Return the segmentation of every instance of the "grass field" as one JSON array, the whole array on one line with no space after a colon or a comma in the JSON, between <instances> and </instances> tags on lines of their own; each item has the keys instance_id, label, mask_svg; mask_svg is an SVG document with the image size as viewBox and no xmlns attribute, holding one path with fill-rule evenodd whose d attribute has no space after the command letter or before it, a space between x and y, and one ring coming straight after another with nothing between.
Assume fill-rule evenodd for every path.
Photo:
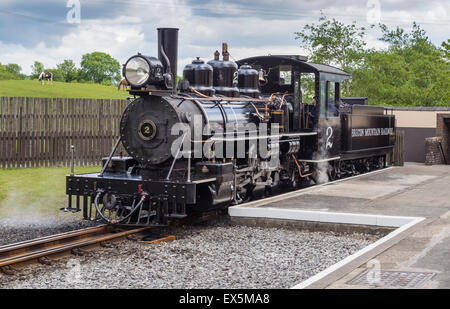
<instances>
[{"instance_id":1,"label":"grass field","mask_svg":"<svg viewBox=\"0 0 450 309\"><path fill-rule=\"evenodd\" d=\"M35 80L0 80L0 96L19 97L38 97L61 98L85 98L108 99L126 99L128 92L123 90L118 91L116 86L105 86L97 84L69 83L57 82L53 82L53 85L41 85L39 81Z\"/></svg>"},{"instance_id":2,"label":"grass field","mask_svg":"<svg viewBox=\"0 0 450 309\"><path fill-rule=\"evenodd\" d=\"M57 214L60 207L66 207L67 199L65 192L65 175L70 173L70 168L28 168L26 169L0 169L0 218L10 217L33 214L37 216L51 216ZM76 173L83 173L99 171L101 167L79 167L74 169Z\"/></svg>"}]
</instances>

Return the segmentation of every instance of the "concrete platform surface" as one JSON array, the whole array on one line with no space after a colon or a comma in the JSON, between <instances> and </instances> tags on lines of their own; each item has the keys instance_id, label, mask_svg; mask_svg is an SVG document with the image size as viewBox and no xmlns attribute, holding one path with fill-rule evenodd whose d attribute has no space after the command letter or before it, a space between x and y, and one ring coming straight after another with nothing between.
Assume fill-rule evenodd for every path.
<instances>
[{"instance_id":1,"label":"concrete platform surface","mask_svg":"<svg viewBox=\"0 0 450 309\"><path fill-rule=\"evenodd\" d=\"M369 288L377 286L363 285L350 285L346 283L367 269L373 269L374 265L378 265L382 271L387 270L410 272L432 272L436 274L420 287L427 288L450 288L450 165L426 166L422 164L407 164L403 167L397 167L375 174L363 176L345 181L306 190L304 194L281 201L270 203L258 207L265 207L351 213L401 216L424 217L428 219L426 223L402 240L345 276L332 283L328 288Z\"/></svg>"}]
</instances>

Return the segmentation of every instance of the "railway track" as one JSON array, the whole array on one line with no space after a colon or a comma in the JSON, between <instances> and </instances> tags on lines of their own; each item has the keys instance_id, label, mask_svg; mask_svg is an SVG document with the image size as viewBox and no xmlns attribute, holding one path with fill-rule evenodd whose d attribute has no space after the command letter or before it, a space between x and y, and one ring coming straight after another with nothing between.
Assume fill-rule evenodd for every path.
<instances>
[{"instance_id":1,"label":"railway track","mask_svg":"<svg viewBox=\"0 0 450 309\"><path fill-rule=\"evenodd\" d=\"M76 254L81 254L80 248L104 244L106 242L126 237L130 235L140 233L150 229L149 227L143 227L123 230L109 225L101 225L99 226L58 234L21 242L0 246L0 270L7 274L13 273L11 266L15 264L37 261L43 264L49 264L47 257L54 255L69 253Z\"/></svg>"},{"instance_id":2,"label":"railway track","mask_svg":"<svg viewBox=\"0 0 450 309\"><path fill-rule=\"evenodd\" d=\"M11 267L20 264L32 263L51 264L51 260L47 257L57 257L69 254L79 255L83 254L83 248L88 248L99 245L105 244L110 241L126 238L148 244L155 244L172 241L177 238L173 235L160 236L156 233L146 236L143 234L140 241L136 234L146 232L150 232L156 227L135 227L117 226L104 224L98 226L52 235L30 240L0 246L0 272L10 275L14 275L15 269ZM193 224L206 221L213 217L217 216L217 212L211 212L200 216L194 219L185 219L179 224Z\"/></svg>"},{"instance_id":3,"label":"railway track","mask_svg":"<svg viewBox=\"0 0 450 309\"><path fill-rule=\"evenodd\" d=\"M84 247L99 245L106 242L126 237L153 229L155 227L147 227L131 228L127 229L122 226L105 225L98 226L44 237L0 246L0 271L9 274L13 274L12 265L35 261L45 264L49 264L47 257L54 255L71 253L76 254L81 252L74 251ZM294 197L317 186L313 186L296 190L275 196L261 199L241 204L249 206L259 206L268 203ZM186 224L192 224L207 221L220 215L224 211L211 211L194 218L185 219L174 226ZM148 240L143 240L139 242L150 244L156 244L162 242L175 240L175 236L171 235L163 237L154 237ZM326 183L324 185L347 180L365 175L377 173L386 169L383 169Z\"/></svg>"}]
</instances>

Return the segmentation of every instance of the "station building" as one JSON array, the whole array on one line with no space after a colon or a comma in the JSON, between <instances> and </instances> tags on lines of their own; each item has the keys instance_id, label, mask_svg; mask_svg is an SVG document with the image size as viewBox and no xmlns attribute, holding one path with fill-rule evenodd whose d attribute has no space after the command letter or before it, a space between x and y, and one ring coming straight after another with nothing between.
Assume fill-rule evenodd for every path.
<instances>
[{"instance_id":1,"label":"station building","mask_svg":"<svg viewBox=\"0 0 450 309\"><path fill-rule=\"evenodd\" d=\"M397 130L403 130L405 133L404 141L405 161L410 162L425 162L425 142L427 138L434 137L442 137L442 147L448 164L450 161L450 107L396 107L392 109L396 119Z\"/></svg>"}]
</instances>

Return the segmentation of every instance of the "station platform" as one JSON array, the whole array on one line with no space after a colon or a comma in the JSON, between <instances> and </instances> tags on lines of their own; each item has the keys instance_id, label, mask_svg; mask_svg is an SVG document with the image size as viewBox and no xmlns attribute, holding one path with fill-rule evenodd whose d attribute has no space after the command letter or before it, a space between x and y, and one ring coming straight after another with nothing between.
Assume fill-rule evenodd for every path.
<instances>
[{"instance_id":1,"label":"station platform","mask_svg":"<svg viewBox=\"0 0 450 309\"><path fill-rule=\"evenodd\" d=\"M323 213L340 213L390 216L423 217L424 221L414 229L410 230L402 239L370 259L379 264L380 269L396 272L404 272L403 275L425 273L432 274L432 278L426 281L420 288L450 288L450 165L444 165L426 166L422 164L408 163L403 167L394 167L375 173L308 189L293 197L255 206L259 208L282 209L296 209L304 211L317 211ZM344 275L338 274L332 283L327 284L326 288L371 288L383 286L358 285L350 281L369 268L367 261L363 261L360 265Z\"/></svg>"}]
</instances>

